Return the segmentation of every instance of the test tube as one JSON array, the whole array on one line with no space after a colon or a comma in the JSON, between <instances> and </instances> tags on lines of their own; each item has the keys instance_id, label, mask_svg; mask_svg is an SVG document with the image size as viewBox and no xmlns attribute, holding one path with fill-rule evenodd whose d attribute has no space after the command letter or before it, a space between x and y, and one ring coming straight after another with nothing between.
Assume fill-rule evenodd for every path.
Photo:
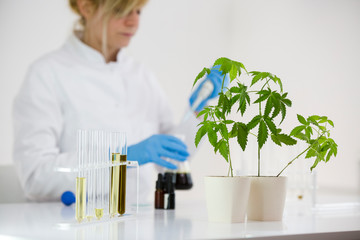
<instances>
[{"instance_id":1,"label":"test tube","mask_svg":"<svg viewBox=\"0 0 360 240\"><path fill-rule=\"evenodd\" d=\"M95 131L94 134L94 141L95 165L95 187L95 215L98 220L100 220L103 216L104 212L103 193L102 172L101 157L101 136L102 131Z\"/></svg>"},{"instance_id":2,"label":"test tube","mask_svg":"<svg viewBox=\"0 0 360 240\"><path fill-rule=\"evenodd\" d=\"M79 223L82 222L85 217L86 209L86 178L84 172L85 153L86 147L86 131L82 130L79 130L77 134L77 143L78 165L78 176L76 179L76 207L75 205L76 211L76 218Z\"/></svg>"},{"instance_id":3,"label":"test tube","mask_svg":"<svg viewBox=\"0 0 360 240\"><path fill-rule=\"evenodd\" d=\"M120 156L120 161L123 165L120 165L120 181L119 190L120 196L118 210L121 215L125 214L126 202L126 171L127 167L126 163L127 159L127 142L126 135L127 134L123 133L120 136L120 145L121 149Z\"/></svg>"},{"instance_id":4,"label":"test tube","mask_svg":"<svg viewBox=\"0 0 360 240\"><path fill-rule=\"evenodd\" d=\"M110 149L112 164L116 165L111 167L111 171L110 204L110 212L111 218L121 213L121 215L125 213L125 208L126 186L126 157L127 153L126 134L119 132L110 132Z\"/></svg>"},{"instance_id":5,"label":"test tube","mask_svg":"<svg viewBox=\"0 0 360 240\"><path fill-rule=\"evenodd\" d=\"M113 217L117 215L118 215L119 195L120 173L120 166L113 166L111 167L111 171L110 198L110 216ZM110 135L110 145L111 163L114 164L119 164L120 162L120 154L119 137L120 133L116 132L111 132Z\"/></svg>"},{"instance_id":6,"label":"test tube","mask_svg":"<svg viewBox=\"0 0 360 240\"><path fill-rule=\"evenodd\" d=\"M94 178L94 155L95 157L94 150L94 131L89 129L88 134L88 138L87 151L87 159L86 157L87 164L86 164L88 184L87 203L87 217L88 221L91 221L95 214L94 207Z\"/></svg>"},{"instance_id":7,"label":"test tube","mask_svg":"<svg viewBox=\"0 0 360 240\"><path fill-rule=\"evenodd\" d=\"M103 131L102 140L102 158L104 166L102 180L103 178L103 190L104 194L103 198L104 202L103 208L104 206L104 212L108 214L110 214L110 181L111 183L110 175L110 171L109 164L111 164L110 155L110 145L109 140L110 142L110 136L108 132L107 131Z\"/></svg>"}]
</instances>

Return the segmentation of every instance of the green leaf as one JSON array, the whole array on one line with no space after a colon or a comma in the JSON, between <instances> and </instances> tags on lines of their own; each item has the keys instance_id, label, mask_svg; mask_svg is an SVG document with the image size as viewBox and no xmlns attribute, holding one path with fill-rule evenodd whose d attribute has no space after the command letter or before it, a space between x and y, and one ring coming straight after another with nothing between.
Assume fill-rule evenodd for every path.
<instances>
[{"instance_id":1,"label":"green leaf","mask_svg":"<svg viewBox=\"0 0 360 240\"><path fill-rule=\"evenodd\" d=\"M305 125L307 125L308 124L304 117L298 114L297 113L297 118L299 122Z\"/></svg>"},{"instance_id":2,"label":"green leaf","mask_svg":"<svg viewBox=\"0 0 360 240\"><path fill-rule=\"evenodd\" d=\"M226 142L226 140L225 142L222 138L219 142L219 147L218 147L220 154L224 157L227 162L228 162L229 158L228 160L229 154L229 148Z\"/></svg>"},{"instance_id":3,"label":"green leaf","mask_svg":"<svg viewBox=\"0 0 360 240\"><path fill-rule=\"evenodd\" d=\"M298 126L293 129L290 134L292 136L298 135L298 134L306 128L306 126L300 125L302 126Z\"/></svg>"},{"instance_id":4,"label":"green leaf","mask_svg":"<svg viewBox=\"0 0 360 240\"><path fill-rule=\"evenodd\" d=\"M237 140L243 151L245 151L248 139L248 136L249 132L247 128L246 124L239 122L237 124L237 129L238 131L237 136Z\"/></svg>"},{"instance_id":5,"label":"green leaf","mask_svg":"<svg viewBox=\"0 0 360 240\"><path fill-rule=\"evenodd\" d=\"M241 91L242 90L238 87L234 86L230 88L230 91L233 93L240 93Z\"/></svg>"},{"instance_id":6,"label":"green leaf","mask_svg":"<svg viewBox=\"0 0 360 240\"><path fill-rule=\"evenodd\" d=\"M232 65L231 69L229 73L230 81L231 82L237 77L238 71L238 70L235 65Z\"/></svg>"},{"instance_id":7,"label":"green leaf","mask_svg":"<svg viewBox=\"0 0 360 240\"><path fill-rule=\"evenodd\" d=\"M274 109L273 113L271 117L271 118L275 118L280 112L280 102L279 97L280 99L280 94L276 93L275 93L271 95L272 102Z\"/></svg>"},{"instance_id":8,"label":"green leaf","mask_svg":"<svg viewBox=\"0 0 360 240\"><path fill-rule=\"evenodd\" d=\"M269 97L270 92L266 91L268 92L262 94L258 99L253 102L255 103L259 103L265 100Z\"/></svg>"},{"instance_id":9,"label":"green leaf","mask_svg":"<svg viewBox=\"0 0 360 240\"><path fill-rule=\"evenodd\" d=\"M280 125L282 123L286 116L286 109L285 104L281 103L280 106L280 110L282 117L281 122L280 120Z\"/></svg>"},{"instance_id":10,"label":"green leaf","mask_svg":"<svg viewBox=\"0 0 360 240\"><path fill-rule=\"evenodd\" d=\"M229 134L229 138L232 138L238 135L238 131L237 127L238 129L238 124L236 123L234 123L232 128Z\"/></svg>"},{"instance_id":11,"label":"green leaf","mask_svg":"<svg viewBox=\"0 0 360 240\"><path fill-rule=\"evenodd\" d=\"M198 146L198 145L203 137L207 132L207 127L209 126L205 125L202 125L204 126L200 127L196 134L195 139L195 144L197 148Z\"/></svg>"},{"instance_id":12,"label":"green leaf","mask_svg":"<svg viewBox=\"0 0 360 240\"><path fill-rule=\"evenodd\" d=\"M223 122L226 124L231 124L235 122L232 120L224 120Z\"/></svg>"},{"instance_id":13,"label":"green leaf","mask_svg":"<svg viewBox=\"0 0 360 240\"><path fill-rule=\"evenodd\" d=\"M206 73L208 74L210 73L210 69L209 68L205 68L205 66L202 71L198 74L194 81L193 86L195 86L195 85L199 79L201 79Z\"/></svg>"},{"instance_id":14,"label":"green leaf","mask_svg":"<svg viewBox=\"0 0 360 240\"><path fill-rule=\"evenodd\" d=\"M297 141L289 136L285 134L278 134L277 137L278 140L285 144L289 146L294 145L298 142Z\"/></svg>"},{"instance_id":15,"label":"green leaf","mask_svg":"<svg viewBox=\"0 0 360 240\"><path fill-rule=\"evenodd\" d=\"M252 129L258 125L260 121L261 117L261 115L258 115L254 117L247 125L247 129L251 130Z\"/></svg>"},{"instance_id":16,"label":"green leaf","mask_svg":"<svg viewBox=\"0 0 360 240\"><path fill-rule=\"evenodd\" d=\"M328 119L328 123L333 127L334 127L334 125L333 121L332 121Z\"/></svg>"},{"instance_id":17,"label":"green leaf","mask_svg":"<svg viewBox=\"0 0 360 240\"><path fill-rule=\"evenodd\" d=\"M217 134L215 130L212 129L214 128L209 127L208 129L207 127L208 135L207 133L209 141L213 147L215 147L217 142Z\"/></svg>"},{"instance_id":18,"label":"green leaf","mask_svg":"<svg viewBox=\"0 0 360 240\"><path fill-rule=\"evenodd\" d=\"M271 138L274 143L280 146L282 146L280 141L278 139L276 135L272 134L271 133Z\"/></svg>"},{"instance_id":19,"label":"green leaf","mask_svg":"<svg viewBox=\"0 0 360 240\"><path fill-rule=\"evenodd\" d=\"M317 165L320 161L321 159L318 157L317 157L314 162L310 169L312 171Z\"/></svg>"},{"instance_id":20,"label":"green leaf","mask_svg":"<svg viewBox=\"0 0 360 240\"><path fill-rule=\"evenodd\" d=\"M272 134L277 134L277 130L276 126L272 120L268 117L265 117L265 120L266 124L270 130Z\"/></svg>"},{"instance_id":21,"label":"green leaf","mask_svg":"<svg viewBox=\"0 0 360 240\"><path fill-rule=\"evenodd\" d=\"M224 139L228 140L229 138L229 136L227 128L225 124L220 124L219 127L220 125L220 130L222 135Z\"/></svg>"},{"instance_id":22,"label":"green leaf","mask_svg":"<svg viewBox=\"0 0 360 240\"><path fill-rule=\"evenodd\" d=\"M230 71L232 67L232 61L230 59L223 57L222 58L218 58L214 63L213 67L220 66L220 69L219 69L222 73L222 75L224 75L230 72Z\"/></svg>"},{"instance_id":23,"label":"green leaf","mask_svg":"<svg viewBox=\"0 0 360 240\"><path fill-rule=\"evenodd\" d=\"M254 77L253 78L250 86L252 86L261 79L261 75L260 72L258 73L253 75ZM254 73L256 72L252 72L250 73Z\"/></svg>"},{"instance_id":24,"label":"green leaf","mask_svg":"<svg viewBox=\"0 0 360 240\"><path fill-rule=\"evenodd\" d=\"M265 142L266 142L268 135L268 130L265 123L263 122L265 121L260 121L258 132L258 136L257 141L258 139L258 145L260 149L261 149Z\"/></svg>"},{"instance_id":25,"label":"green leaf","mask_svg":"<svg viewBox=\"0 0 360 240\"><path fill-rule=\"evenodd\" d=\"M269 116L270 113L273 105L272 102L271 98L269 97L267 100L265 107L264 115L267 116Z\"/></svg>"},{"instance_id":26,"label":"green leaf","mask_svg":"<svg viewBox=\"0 0 360 240\"><path fill-rule=\"evenodd\" d=\"M317 155L317 151L315 149L311 148L307 151L307 153L305 157L307 159L312 157L316 157Z\"/></svg>"}]
</instances>

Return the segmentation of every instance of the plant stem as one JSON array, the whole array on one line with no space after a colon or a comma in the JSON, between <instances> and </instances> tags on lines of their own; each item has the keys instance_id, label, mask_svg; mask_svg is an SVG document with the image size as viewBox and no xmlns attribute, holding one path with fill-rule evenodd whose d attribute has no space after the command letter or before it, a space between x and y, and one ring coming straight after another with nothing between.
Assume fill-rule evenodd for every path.
<instances>
[{"instance_id":1,"label":"plant stem","mask_svg":"<svg viewBox=\"0 0 360 240\"><path fill-rule=\"evenodd\" d=\"M276 177L279 177L283 171L297 159L308 150L314 145L311 145L307 148L293 159L284 167Z\"/></svg>"},{"instance_id":2,"label":"plant stem","mask_svg":"<svg viewBox=\"0 0 360 240\"><path fill-rule=\"evenodd\" d=\"M307 151L311 148L312 148L314 144L318 142L318 140L326 133L321 134L319 137L318 137L314 143L313 143L307 148L293 159L284 167L276 177L279 177L284 170L290 165L298 158Z\"/></svg>"},{"instance_id":3,"label":"plant stem","mask_svg":"<svg viewBox=\"0 0 360 240\"><path fill-rule=\"evenodd\" d=\"M258 177L260 177L260 149L258 146Z\"/></svg>"},{"instance_id":4,"label":"plant stem","mask_svg":"<svg viewBox=\"0 0 360 240\"><path fill-rule=\"evenodd\" d=\"M227 143L229 147L229 170L231 174L231 177L233 177L233 172L232 163L231 159L230 152L229 140L228 139Z\"/></svg>"}]
</instances>

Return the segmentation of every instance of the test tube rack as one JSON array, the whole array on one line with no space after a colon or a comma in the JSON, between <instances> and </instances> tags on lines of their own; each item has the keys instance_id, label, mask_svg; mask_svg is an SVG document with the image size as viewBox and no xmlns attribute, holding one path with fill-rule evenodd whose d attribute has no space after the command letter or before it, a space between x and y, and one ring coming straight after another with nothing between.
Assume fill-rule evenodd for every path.
<instances>
[{"instance_id":1,"label":"test tube rack","mask_svg":"<svg viewBox=\"0 0 360 240\"><path fill-rule=\"evenodd\" d=\"M126 133L100 130L78 130L77 137L77 149L78 165L76 181L76 192L75 217L78 223L87 223L97 221L106 221L132 214L138 212L139 167L137 161L127 161L127 146ZM136 187L135 196L133 196L132 212L128 213L126 204L127 169L135 170L136 174L132 181L136 181Z\"/></svg>"}]
</instances>

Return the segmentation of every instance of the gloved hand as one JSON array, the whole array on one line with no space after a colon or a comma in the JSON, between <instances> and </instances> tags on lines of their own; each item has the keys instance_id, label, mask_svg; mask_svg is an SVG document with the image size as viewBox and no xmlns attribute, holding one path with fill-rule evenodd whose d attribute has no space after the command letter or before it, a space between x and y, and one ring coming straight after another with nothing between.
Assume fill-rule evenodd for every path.
<instances>
[{"instance_id":1,"label":"gloved hand","mask_svg":"<svg viewBox=\"0 0 360 240\"><path fill-rule=\"evenodd\" d=\"M222 81L224 77L221 71L219 71L220 66L214 66L211 70L210 74L208 74L204 80L203 80L192 94L189 100L190 102L190 106L192 106L198 96L200 90L205 82L205 81L210 80L212 83L214 87L213 91L209 96L209 97L203 100L195 110L196 111L198 112L202 110L206 104L208 100L217 97L220 91L221 91ZM229 76L230 75L226 74L224 84L224 91L227 86L228 86L230 82Z\"/></svg>"},{"instance_id":2,"label":"gloved hand","mask_svg":"<svg viewBox=\"0 0 360 240\"><path fill-rule=\"evenodd\" d=\"M140 166L146 163L153 162L161 166L171 169L177 169L177 166L161 158L161 157L170 158L179 161L185 161L189 155L187 151L187 147L182 141L175 137L170 135L152 135L152 136L134 145L128 146L127 158L130 160L137 160Z\"/></svg>"}]
</instances>

